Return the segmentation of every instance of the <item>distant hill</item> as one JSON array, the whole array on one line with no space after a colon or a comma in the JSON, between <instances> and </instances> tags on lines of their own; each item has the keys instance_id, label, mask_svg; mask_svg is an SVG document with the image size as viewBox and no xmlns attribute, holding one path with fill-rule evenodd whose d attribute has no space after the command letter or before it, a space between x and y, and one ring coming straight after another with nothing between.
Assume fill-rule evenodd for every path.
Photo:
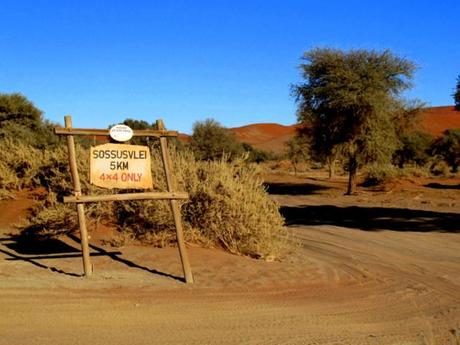
<instances>
[{"instance_id":1,"label":"distant hill","mask_svg":"<svg viewBox=\"0 0 460 345\"><path fill-rule=\"evenodd\" d=\"M447 129L451 128L455 128L460 129L460 111L455 110L454 106L442 106L440 107L436 107L426 108L421 115L421 129L426 132L434 136L440 136Z\"/></svg>"},{"instance_id":2,"label":"distant hill","mask_svg":"<svg viewBox=\"0 0 460 345\"><path fill-rule=\"evenodd\" d=\"M285 143L295 135L298 125L294 125L286 126L274 123L263 123L261 124L253 124L230 129L241 142L247 143L257 149L269 152L280 153L284 150Z\"/></svg>"},{"instance_id":3,"label":"distant hill","mask_svg":"<svg viewBox=\"0 0 460 345\"><path fill-rule=\"evenodd\" d=\"M269 152L280 153L285 149L285 143L294 136L299 125L289 125L287 126L274 123L258 123L230 129L241 142L245 142L258 149ZM433 107L424 109L421 115L421 120L420 129L434 136L440 136L447 128L456 128L460 129L460 111L456 111L453 106L443 106L439 107ZM184 134L180 134L179 138L184 141L188 141L190 137Z\"/></svg>"}]
</instances>

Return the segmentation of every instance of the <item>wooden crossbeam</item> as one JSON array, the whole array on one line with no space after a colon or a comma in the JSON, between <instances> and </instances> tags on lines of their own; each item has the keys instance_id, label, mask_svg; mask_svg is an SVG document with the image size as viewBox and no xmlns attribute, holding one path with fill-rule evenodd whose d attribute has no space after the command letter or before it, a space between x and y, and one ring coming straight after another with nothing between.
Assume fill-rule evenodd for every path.
<instances>
[{"instance_id":1,"label":"wooden crossbeam","mask_svg":"<svg viewBox=\"0 0 460 345\"><path fill-rule=\"evenodd\" d=\"M72 128L67 128L56 126L58 127L54 127L54 133L57 135L75 135L98 136L109 136L109 129L94 129ZM164 130L133 130L133 137L178 137L178 131Z\"/></svg>"},{"instance_id":2,"label":"wooden crossbeam","mask_svg":"<svg viewBox=\"0 0 460 345\"><path fill-rule=\"evenodd\" d=\"M63 199L64 203L85 203L107 201L116 201L139 200L173 200L188 199L189 197L188 193L182 192L146 192L144 193L128 193L120 194L98 195L88 195L66 196Z\"/></svg>"}]
</instances>

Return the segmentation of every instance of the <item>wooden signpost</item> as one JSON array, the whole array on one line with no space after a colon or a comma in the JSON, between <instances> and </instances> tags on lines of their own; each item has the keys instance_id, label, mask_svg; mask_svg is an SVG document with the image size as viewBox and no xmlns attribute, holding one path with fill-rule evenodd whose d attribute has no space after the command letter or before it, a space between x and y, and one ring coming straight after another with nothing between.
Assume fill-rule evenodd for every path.
<instances>
[{"instance_id":1,"label":"wooden signpost","mask_svg":"<svg viewBox=\"0 0 460 345\"><path fill-rule=\"evenodd\" d=\"M66 136L69 156L69 163L74 189L73 196L64 196L64 203L76 203L80 231L84 273L86 277L91 276L93 271L90 259L88 236L85 218L84 203L108 201L143 200L169 200L176 229L177 242L184 275L186 283L193 283L193 278L184 240L180 208L177 200L188 199L188 193L178 192L175 179L172 170L172 164L167 144L167 137L177 137L178 133L174 131L166 131L162 120L156 120L157 130L131 130L120 125L110 131L101 129L86 129L72 128L72 121L70 116L65 116L65 127L55 127L55 134ZM75 150L74 135L99 136L110 136L116 139L120 137L123 141L132 136L137 137L151 137L158 138L160 142L161 153L168 191L158 192L146 192L100 195L82 195ZM92 147L90 154L90 183L105 188L152 189L152 177L150 167L150 152L148 147L137 145L113 144L106 144Z\"/></svg>"}]
</instances>

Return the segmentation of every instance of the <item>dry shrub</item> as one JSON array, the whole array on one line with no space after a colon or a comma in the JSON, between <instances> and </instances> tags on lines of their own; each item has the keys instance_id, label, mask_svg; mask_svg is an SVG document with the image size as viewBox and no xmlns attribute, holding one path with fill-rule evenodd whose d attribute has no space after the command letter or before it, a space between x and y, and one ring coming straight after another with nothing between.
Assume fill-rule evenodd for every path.
<instances>
[{"instance_id":1,"label":"dry shrub","mask_svg":"<svg viewBox=\"0 0 460 345\"><path fill-rule=\"evenodd\" d=\"M444 161L440 160L436 160L431 164L430 169L430 171L432 175L439 177L445 177L450 176L450 168L448 164Z\"/></svg>"},{"instance_id":2,"label":"dry shrub","mask_svg":"<svg viewBox=\"0 0 460 345\"><path fill-rule=\"evenodd\" d=\"M288 160L276 160L274 161L269 161L263 164L263 167L267 170L268 170L272 172L277 172L279 173L288 172L293 169L292 161Z\"/></svg>"},{"instance_id":3,"label":"dry shrub","mask_svg":"<svg viewBox=\"0 0 460 345\"><path fill-rule=\"evenodd\" d=\"M198 229L203 236L233 253L239 253L255 257L265 258L278 255L284 243L285 234L283 226L283 220L279 213L277 205L267 195L262 185L256 165L246 163L242 160L236 161L230 164L223 161L197 162L183 155L177 160L185 188L190 194L190 200L183 207L184 218L192 228Z\"/></svg>"},{"instance_id":4,"label":"dry shrub","mask_svg":"<svg viewBox=\"0 0 460 345\"><path fill-rule=\"evenodd\" d=\"M51 149L43 150L38 149L31 146L16 142L10 139L1 140L2 154L2 160L0 163L0 169L2 176L0 184L0 188L10 190L18 190L24 188L34 188L39 187L52 188L53 190L60 189L55 183L59 181L60 186L64 181L69 179L66 175L68 165L67 160L67 153L64 147L52 147Z\"/></svg>"},{"instance_id":5,"label":"dry shrub","mask_svg":"<svg viewBox=\"0 0 460 345\"><path fill-rule=\"evenodd\" d=\"M399 169L399 176L402 177L430 177L430 172L428 166L411 166L413 167L408 166L410 167L405 167L401 169Z\"/></svg>"},{"instance_id":6,"label":"dry shrub","mask_svg":"<svg viewBox=\"0 0 460 345\"><path fill-rule=\"evenodd\" d=\"M56 237L60 235L75 232L78 228L78 221L75 207L70 207L69 205L57 202L55 193L52 192L48 194L47 198L38 204L33 211L27 223L22 230L22 234L37 237Z\"/></svg>"},{"instance_id":7,"label":"dry shrub","mask_svg":"<svg viewBox=\"0 0 460 345\"><path fill-rule=\"evenodd\" d=\"M398 172L396 168L390 165L372 165L364 168L363 175L363 180L362 185L367 187L380 185L385 184L389 182L398 177Z\"/></svg>"},{"instance_id":8,"label":"dry shrub","mask_svg":"<svg viewBox=\"0 0 460 345\"><path fill-rule=\"evenodd\" d=\"M18 190L24 187L30 186L33 183L31 178L36 170L37 166L36 161L41 162L38 158L39 151L29 146L17 143L10 139L6 139L1 141L2 153L1 169L2 175L1 189L10 190Z\"/></svg>"},{"instance_id":9,"label":"dry shrub","mask_svg":"<svg viewBox=\"0 0 460 345\"><path fill-rule=\"evenodd\" d=\"M233 253L263 258L277 257L285 243L286 234L283 225L283 220L279 213L277 205L268 197L258 176L256 165L248 164L242 159L230 163L224 158L218 161L196 161L190 153L174 153L173 158L179 189L187 191L191 198L182 207L186 240L192 242L199 243L206 246L219 246ZM117 203L116 209L117 221L126 232L160 245L167 245L175 240L174 227L169 202L147 201L133 201L126 203ZM165 190L161 161L158 156L154 154L153 161L155 185L161 190Z\"/></svg>"},{"instance_id":10,"label":"dry shrub","mask_svg":"<svg viewBox=\"0 0 460 345\"><path fill-rule=\"evenodd\" d=\"M2 159L0 162L0 199L8 198L13 195L12 191L16 191L25 188L31 188L39 186L40 182L38 176L42 164L44 160L43 158L44 152L36 149L30 146L19 143L11 139L3 139L0 143L2 150Z\"/></svg>"},{"instance_id":11,"label":"dry shrub","mask_svg":"<svg viewBox=\"0 0 460 345\"><path fill-rule=\"evenodd\" d=\"M74 204L64 204L62 200L64 196L71 195L73 191L73 186L69 170L67 149L64 147L56 147L50 150L43 150L39 159L35 162L33 170L35 174L30 174L30 181L28 187L45 187L48 191L45 197L37 203L28 222L23 231L28 234L34 234L40 236L51 237L74 232L78 230L78 226L76 210ZM76 152L78 157L77 162L82 189L84 193L93 195L114 193L112 191L106 190L90 185L89 180L89 151L77 145ZM85 205L85 213L90 223L95 223L106 220L109 221L113 218L113 210L112 203L91 203ZM34 168L36 164L39 168Z\"/></svg>"},{"instance_id":12,"label":"dry shrub","mask_svg":"<svg viewBox=\"0 0 460 345\"><path fill-rule=\"evenodd\" d=\"M182 203L182 211L186 241L206 246L219 246L233 253L246 255L259 258L271 258L279 256L281 250L286 243L286 233L283 227L283 220L279 213L277 205L269 198L258 176L257 166L246 163L243 159L229 163L225 160L206 162L197 162L190 153L180 153L172 152L179 190L189 192L190 199ZM24 229L24 233L45 236L55 236L76 231L78 227L75 206L71 204L63 204L60 200L62 196L71 194L72 188L68 170L67 153L65 147L42 151L31 148L19 147L16 157L20 157L15 164L7 164L18 178L22 187L45 186L48 190L47 197L40 201ZM128 202L105 202L86 204L86 214L91 227L91 223L104 222L115 225L125 239L135 239L161 246L167 246L175 242L175 230L169 201L130 201ZM102 194L117 193L122 191L102 189L89 184L89 151L77 146L78 165L82 187L84 194ZM162 162L159 154L155 152L152 157L152 167L155 189L164 192L166 188ZM21 176L18 175L18 167L25 167Z\"/></svg>"},{"instance_id":13,"label":"dry shrub","mask_svg":"<svg viewBox=\"0 0 460 345\"><path fill-rule=\"evenodd\" d=\"M11 168L4 161L0 161L0 200L7 199L11 198L12 196L11 190L15 190L19 183L19 179Z\"/></svg>"}]
</instances>

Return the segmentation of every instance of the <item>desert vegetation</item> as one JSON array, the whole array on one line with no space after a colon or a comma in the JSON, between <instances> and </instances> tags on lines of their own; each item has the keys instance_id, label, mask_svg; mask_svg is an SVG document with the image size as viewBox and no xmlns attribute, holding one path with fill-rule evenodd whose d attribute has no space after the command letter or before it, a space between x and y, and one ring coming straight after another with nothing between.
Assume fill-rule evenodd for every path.
<instances>
[{"instance_id":1,"label":"desert vegetation","mask_svg":"<svg viewBox=\"0 0 460 345\"><path fill-rule=\"evenodd\" d=\"M257 166L248 162L243 154L236 157L236 152L215 149L212 156L201 156L196 160L193 152L176 146L172 153L180 189L188 192L191 199L182 205L183 218L185 223L185 235L188 242L223 248L229 252L259 258L274 258L279 256L283 247L286 243L282 217L275 202L268 198L261 181ZM2 198L14 197L12 192L22 189L42 189L41 199L33 211L23 231L24 235L54 237L73 232L79 227L74 206L61 203L62 197L70 194L72 189L69 176L67 154L64 144L57 141L51 130L53 125L42 121L41 112L21 95L2 95L2 129L4 134L1 140L3 156L0 166L1 177L0 188ZM133 201L92 204L86 209L90 224L104 223L118 228L119 234L113 243L122 243L134 239L160 246L171 245L175 240L172 216L167 202L149 201ZM89 172L89 158L88 141L77 144L78 165L83 189L86 193L97 194L115 193L91 185L88 180ZM166 190L161 160L154 141L141 143L152 146L152 172L155 180L154 185L157 190ZM148 123L129 119L124 122L135 128L153 128ZM14 121L14 136L8 135L13 117L22 121ZM220 130L216 124L208 121L205 126ZM226 155L235 154L231 161ZM25 133L23 138L16 133Z\"/></svg>"}]
</instances>

